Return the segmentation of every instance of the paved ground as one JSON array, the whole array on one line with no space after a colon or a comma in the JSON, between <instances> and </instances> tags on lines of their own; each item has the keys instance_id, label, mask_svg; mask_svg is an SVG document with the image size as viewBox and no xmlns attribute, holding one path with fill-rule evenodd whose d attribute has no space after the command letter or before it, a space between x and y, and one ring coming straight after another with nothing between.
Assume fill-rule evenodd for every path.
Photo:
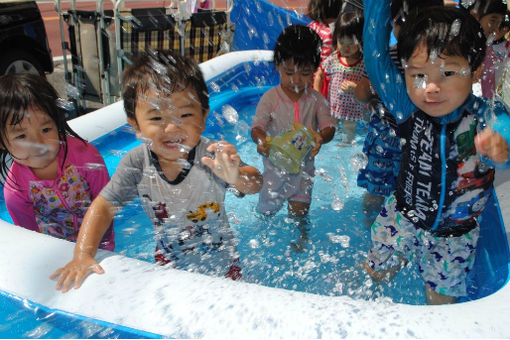
<instances>
[{"instance_id":1,"label":"paved ground","mask_svg":"<svg viewBox=\"0 0 510 340\"><path fill-rule=\"evenodd\" d=\"M52 74L47 75L48 80L52 83L62 98L67 99L64 70L64 66L62 60L61 36L58 17L53 0L37 0L45 25L51 50L54 57L55 68ZM305 11L309 0L269 0L270 2L285 8L291 9L302 12ZM77 7L86 10L93 10L95 7L95 1L85 0L77 0ZM103 106L100 102L96 102L87 101L86 106L89 110L93 110ZM168 6L171 0L155 0L150 2L157 6ZM130 1L129 7L135 7L140 4L147 8L148 1L143 2ZM61 5L64 12L69 8L70 4L69 0L62 0ZM219 9L225 7L225 0L215 0ZM105 9L112 9L112 1L104 0ZM67 34L67 28L64 24L65 33ZM69 62L69 70L71 70L71 66ZM235 0L239 2L244 0Z\"/></svg>"}]
</instances>

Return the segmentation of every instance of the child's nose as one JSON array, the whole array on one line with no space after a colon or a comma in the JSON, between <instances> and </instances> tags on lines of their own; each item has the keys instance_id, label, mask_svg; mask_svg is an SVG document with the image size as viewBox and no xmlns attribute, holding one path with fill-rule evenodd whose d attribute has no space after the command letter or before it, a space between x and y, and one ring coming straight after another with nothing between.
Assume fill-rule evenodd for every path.
<instances>
[{"instance_id":1,"label":"child's nose","mask_svg":"<svg viewBox=\"0 0 510 340\"><path fill-rule=\"evenodd\" d=\"M426 85L426 92L429 93L438 93L440 90L440 88L436 81L428 81Z\"/></svg>"}]
</instances>

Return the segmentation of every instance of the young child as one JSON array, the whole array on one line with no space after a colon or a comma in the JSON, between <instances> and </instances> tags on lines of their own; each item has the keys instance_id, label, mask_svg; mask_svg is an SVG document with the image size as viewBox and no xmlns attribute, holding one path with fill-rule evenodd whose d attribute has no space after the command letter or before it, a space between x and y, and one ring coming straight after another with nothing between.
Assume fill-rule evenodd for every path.
<instances>
[{"instance_id":1,"label":"young child","mask_svg":"<svg viewBox=\"0 0 510 340\"><path fill-rule=\"evenodd\" d=\"M367 135L364 142L363 151L366 155L368 160L366 167L359 171L357 182L358 186L367 189L362 202L363 210L366 216L365 223L370 226L378 213L385 198L389 196L395 189L400 166L401 142L396 121L395 119L379 99L372 87L368 78L363 78L356 88L355 93L356 98L363 103L368 103L371 111ZM443 6L443 0L430 0L426 1L416 0L391 0L391 19L393 23L393 33L397 40L401 25L410 12L433 6ZM397 44L391 46L389 52L392 60L403 75L403 70L397 54Z\"/></svg>"},{"instance_id":2,"label":"young child","mask_svg":"<svg viewBox=\"0 0 510 340\"><path fill-rule=\"evenodd\" d=\"M79 137L67 124L64 110L57 105L58 96L55 90L45 78L28 74L13 74L0 77L0 165L0 174L5 177L4 194L7 208L15 224L28 229L71 241L76 241L80 225L90 204L109 180L109 176L103 160L96 148ZM100 243L101 248L111 250L115 248L113 227L110 222L105 229L105 234ZM9 156L14 161L8 170Z\"/></svg>"},{"instance_id":3,"label":"young child","mask_svg":"<svg viewBox=\"0 0 510 340\"><path fill-rule=\"evenodd\" d=\"M330 105L331 115L336 119L342 121L342 128L347 137L344 141L347 146L354 140L356 122L363 119L368 107L355 99L354 92L358 83L366 76L362 52L362 42L363 16L361 12L357 11L340 14L335 23L334 40L336 44L336 51L329 56L320 66L314 81L314 87L316 90L321 88L324 77L330 77L330 81L328 97Z\"/></svg>"},{"instance_id":4,"label":"young child","mask_svg":"<svg viewBox=\"0 0 510 340\"><path fill-rule=\"evenodd\" d=\"M505 69L509 66L510 54L510 42L504 37L509 31L510 25L507 8L506 4L501 0L476 0L467 8L470 12L480 23L488 40L486 55L483 64L483 73L480 81L481 83L482 95L487 98L492 98L496 92L496 89L501 82Z\"/></svg>"},{"instance_id":5,"label":"young child","mask_svg":"<svg viewBox=\"0 0 510 340\"><path fill-rule=\"evenodd\" d=\"M321 62L325 60L333 51L333 34L334 24L342 8L342 0L310 0L308 4L308 17L313 20L308 26L316 32L322 40L321 55ZM318 91L322 93L327 99L328 93L329 78L325 77L322 83L322 87Z\"/></svg>"},{"instance_id":6,"label":"young child","mask_svg":"<svg viewBox=\"0 0 510 340\"><path fill-rule=\"evenodd\" d=\"M402 159L396 192L387 199L371 230L373 246L364 267L375 280L391 279L408 259L415 261L425 282L427 302L431 304L454 303L457 297L466 295L466 276L473 265L479 230L477 219L492 192L494 170L480 154L498 163L508 162L510 133L503 128L510 123L510 119L500 104L490 108L486 101L471 94L472 85L479 74L484 56L486 40L479 24L464 10L440 7L429 8L407 17L399 35L398 54L405 66L404 80L388 54L390 0L365 0L365 55L367 71L374 87L387 108L392 112L400 125L400 134L407 140L402 150ZM500 116L490 124L492 128L481 131L486 120L485 114L493 109Z\"/></svg>"},{"instance_id":7,"label":"young child","mask_svg":"<svg viewBox=\"0 0 510 340\"><path fill-rule=\"evenodd\" d=\"M141 198L143 208L153 221L157 246L155 259L160 264L170 264L174 267L237 279L241 277L237 254L224 206L225 191L230 187L235 191L250 194L260 191L262 178L257 169L242 163L235 147L225 141L215 142L200 136L204 129L209 108L207 87L198 65L174 52L155 52L139 56L124 72L122 97L128 122L145 142L124 155L111 180L92 204L83 222L72 261L55 272L50 278L60 276L56 287L66 293L74 280L74 287L78 288L85 276L92 272L103 273L102 269L94 259L99 239L119 209L137 196Z\"/></svg>"},{"instance_id":8,"label":"young child","mask_svg":"<svg viewBox=\"0 0 510 340\"><path fill-rule=\"evenodd\" d=\"M333 138L335 129L329 113L328 104L324 97L310 87L314 73L320 62L320 37L310 28L298 25L293 25L286 28L278 37L274 50L274 64L280 75L280 84L266 92L257 105L255 118L253 118L251 135L253 140L257 145L257 152L263 156L264 170L263 174L264 182L259 198L257 210L266 215L274 214L280 210L285 201L288 201L288 211L291 216L302 217L306 216L310 207L314 173L314 157L319 151L321 145L328 142ZM298 122L309 128L314 135L315 145L310 154L304 161L299 173L293 174L282 171L272 163L268 158L271 146L267 141L266 137L273 138L291 129L294 122Z\"/></svg>"}]
</instances>

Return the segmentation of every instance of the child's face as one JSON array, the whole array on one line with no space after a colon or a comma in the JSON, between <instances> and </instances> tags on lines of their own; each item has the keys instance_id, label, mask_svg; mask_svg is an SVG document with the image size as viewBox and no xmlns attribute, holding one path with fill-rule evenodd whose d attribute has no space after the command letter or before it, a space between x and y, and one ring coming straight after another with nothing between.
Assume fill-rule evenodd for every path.
<instances>
[{"instance_id":1,"label":"child's face","mask_svg":"<svg viewBox=\"0 0 510 340\"><path fill-rule=\"evenodd\" d=\"M419 44L407 62L405 69L405 78L407 91L412 102L420 109L429 115L435 117L445 116L453 111L463 103L471 92L473 82L475 78L466 59L459 56L447 56L441 55L432 61L427 52L427 48L425 44Z\"/></svg>"},{"instance_id":2,"label":"child's face","mask_svg":"<svg viewBox=\"0 0 510 340\"><path fill-rule=\"evenodd\" d=\"M499 29L504 19L504 14L492 13L484 16L479 20L480 24L484 31L486 37L489 38L494 33L494 40L497 40L503 37L506 33L508 29Z\"/></svg>"},{"instance_id":3,"label":"child's face","mask_svg":"<svg viewBox=\"0 0 510 340\"><path fill-rule=\"evenodd\" d=\"M339 52L341 57L350 58L355 57L359 57L360 55L359 43L354 39L350 37L341 37L337 42L337 49Z\"/></svg>"},{"instance_id":4,"label":"child's face","mask_svg":"<svg viewBox=\"0 0 510 340\"><path fill-rule=\"evenodd\" d=\"M198 144L201 135L205 127L207 112L204 113L195 91L188 87L184 90L162 98L158 92L150 90L145 94L139 94L135 110L136 120L128 118L129 124L146 140L150 143L150 148L157 156L160 161L173 161L187 157L188 152Z\"/></svg>"},{"instance_id":5,"label":"child's face","mask_svg":"<svg viewBox=\"0 0 510 340\"><path fill-rule=\"evenodd\" d=\"M293 60L289 61L286 61L281 64L276 66L276 70L280 73L280 84L283 89L288 92L298 94L302 94L306 88L310 85L313 80L313 75L315 71L314 67L311 65L295 65Z\"/></svg>"},{"instance_id":6,"label":"child's face","mask_svg":"<svg viewBox=\"0 0 510 340\"><path fill-rule=\"evenodd\" d=\"M6 128L6 143L8 151L16 162L32 169L37 176L38 169L45 169L58 162L58 153L60 148L60 144L57 127L55 123L48 114L36 107L30 107L25 114L25 116L20 124L14 125L8 124Z\"/></svg>"}]
</instances>

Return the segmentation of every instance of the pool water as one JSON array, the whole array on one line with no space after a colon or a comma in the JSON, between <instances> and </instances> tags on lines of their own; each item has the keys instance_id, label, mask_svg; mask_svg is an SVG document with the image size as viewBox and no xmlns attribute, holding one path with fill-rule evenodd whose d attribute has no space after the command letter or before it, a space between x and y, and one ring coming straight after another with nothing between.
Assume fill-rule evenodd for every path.
<instances>
[{"instance_id":1,"label":"pool water","mask_svg":"<svg viewBox=\"0 0 510 340\"><path fill-rule=\"evenodd\" d=\"M425 304L423 285L417 273L408 267L389 284L373 284L360 267L371 245L369 227L363 222L365 218L361 208L364 190L356 185L357 171L362 164L363 156L361 150L366 127L359 123L357 140L352 147L341 146L341 133L337 133L333 141L324 145L316 159L316 173L309 217L306 227L308 240L304 244L304 252L295 251L291 244L299 242L301 233L298 222L288 217L286 205L274 217L265 217L255 212L258 194L238 198L227 191L225 204L231 227L234 232L243 270L243 280L252 283L325 295L347 295L357 298L371 299L387 297L396 302L415 304ZM153 262L153 252L155 248L152 225L142 209L138 198L120 212L115 221L117 251L127 256ZM262 170L262 160L250 136L251 118L254 114L255 102L238 110L239 119L236 124L228 124L221 110L211 112L205 136L216 140L223 139L236 145L243 161ZM129 126L124 126L109 136L114 144L100 142L97 146L105 159L110 173L114 171L122 155L139 143Z\"/></svg>"},{"instance_id":2,"label":"pool water","mask_svg":"<svg viewBox=\"0 0 510 340\"><path fill-rule=\"evenodd\" d=\"M372 282L359 267L371 245L369 227L364 223L365 217L361 208L364 190L356 186L357 171L363 163L362 148L366 125L358 124L356 142L350 147L341 147L341 133L337 132L333 141L324 145L316 158L316 172L310 212L306 227L307 240L303 243L303 252L297 252L292 246L292 242L299 242L303 227L288 217L286 206L274 217L263 217L255 212L258 194L238 198L227 192L225 205L236 240L242 266L244 280L251 283L330 296L345 295L362 299L412 304L425 304L424 286L416 267L411 265L401 270L391 283L377 284ZM272 66L252 63L238 66L210 81L211 109L204 135L209 138L226 140L237 147L243 161L262 170L262 161L250 136L251 119L260 96L278 81ZM130 332L123 333L96 322L83 320L56 322L37 305L0 294L0 338L47 338L134 337ZM493 228L478 240L480 250L472 277L468 281L470 295L466 300L482 297L492 293L506 283L508 275L508 250L504 231ZM139 200L134 200L115 217L116 253L154 263L153 254L155 247L152 224L141 208ZM122 156L139 143L132 129L126 125L93 142L104 157L110 175L114 172ZM4 204L0 190L0 218L11 221ZM238 112L238 119L233 118L232 111Z\"/></svg>"}]
</instances>

